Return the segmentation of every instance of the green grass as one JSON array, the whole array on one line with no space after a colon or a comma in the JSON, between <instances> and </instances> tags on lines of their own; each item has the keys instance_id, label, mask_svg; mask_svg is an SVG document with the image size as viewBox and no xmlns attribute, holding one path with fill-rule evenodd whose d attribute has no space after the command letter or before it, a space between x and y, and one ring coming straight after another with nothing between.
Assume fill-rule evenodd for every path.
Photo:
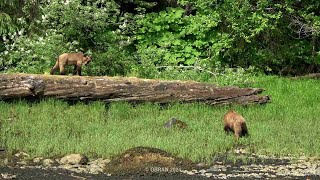
<instances>
[{"instance_id":1,"label":"green grass","mask_svg":"<svg viewBox=\"0 0 320 180\"><path fill-rule=\"evenodd\" d=\"M216 153L223 153L235 147L234 137L225 134L223 130L222 117L229 107L213 107L202 104L172 104L165 107L150 103L133 106L126 103L113 103L109 105L99 102L95 102L88 104L79 103L72 105L62 101L50 99L35 103L29 103L22 101L8 103L0 101L0 146L4 146L11 150L22 150L34 156L54 156L69 153L83 153L90 156L109 157L121 153L130 147L145 146L160 148L176 155L197 161L202 160L210 160ZM320 119L319 115L320 109L320 82L315 80L290 80L282 78L262 76L257 78L254 86L266 89L264 93L271 96L272 102L262 106L232 107L247 119L250 136L246 138L241 138L239 143L247 149L247 151L262 154L282 156L290 154L294 156L306 155L319 157L320 151ZM173 116L187 123L189 128L185 130L168 130L163 128L163 124Z\"/></svg>"}]
</instances>

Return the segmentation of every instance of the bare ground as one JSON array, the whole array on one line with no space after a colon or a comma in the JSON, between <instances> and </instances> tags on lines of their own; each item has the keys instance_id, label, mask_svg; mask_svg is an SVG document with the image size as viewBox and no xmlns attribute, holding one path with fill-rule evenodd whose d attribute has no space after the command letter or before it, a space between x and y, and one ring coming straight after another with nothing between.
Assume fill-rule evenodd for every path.
<instances>
[{"instance_id":1,"label":"bare ground","mask_svg":"<svg viewBox=\"0 0 320 180\"><path fill-rule=\"evenodd\" d=\"M174 180L185 179L193 179L197 180L204 179L305 179L320 179L320 164L318 160L311 161L307 158L303 158L293 161L289 158L261 157L252 154L246 164L240 161L234 162L225 161L226 156L222 155L215 159L213 163L209 165L203 165L196 164L189 160L176 157L171 154L159 149L142 147L137 147L128 150L121 154L112 158L111 162L107 164L104 173L94 174L64 169L56 165L48 167L31 163L21 164L20 160L16 158L11 158L8 163L0 165L0 179L46 179L50 180L61 179L121 179L133 180L138 179L170 179ZM3 150L0 154L0 161L9 156ZM86 168L83 164L82 168Z\"/></svg>"}]
</instances>

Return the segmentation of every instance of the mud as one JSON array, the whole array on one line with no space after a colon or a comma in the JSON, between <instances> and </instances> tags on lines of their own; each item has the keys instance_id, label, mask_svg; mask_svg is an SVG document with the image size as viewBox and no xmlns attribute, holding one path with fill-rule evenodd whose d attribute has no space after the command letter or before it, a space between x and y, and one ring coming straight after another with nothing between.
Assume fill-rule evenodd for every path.
<instances>
[{"instance_id":1,"label":"mud","mask_svg":"<svg viewBox=\"0 0 320 180\"><path fill-rule=\"evenodd\" d=\"M112 161L106 166L106 170L111 172L115 174L121 174L119 175L128 174L137 174L135 173L144 174L151 174L158 173L164 171L167 173L177 173L182 170L190 170L194 168L196 164L189 160L181 158L176 157L171 154L159 149L154 148L140 147L136 147L130 149L126 151L120 155L112 158Z\"/></svg>"},{"instance_id":2,"label":"mud","mask_svg":"<svg viewBox=\"0 0 320 180\"><path fill-rule=\"evenodd\" d=\"M203 163L197 164L189 160L177 157L160 149L143 147L136 147L128 150L117 156L113 157L109 163L107 164L103 173L95 174L64 169L58 164L54 164L50 167L32 163L31 159L27 160L28 155L24 153L11 155L6 154L4 151L0 151L0 175L0 179L46 179L50 180L55 179L119 179L126 179L130 180L141 179L158 179L156 180L169 179L175 180L190 179L198 180L207 179L260 179L309 179L311 180L320 179L320 160L311 160L305 157L292 161L292 158L280 158L254 155L235 152L242 156L246 154L247 158L246 162L242 161L236 161L232 162L227 159L227 154L222 154L217 156L209 166ZM78 165L79 168L85 169L87 165Z\"/></svg>"}]
</instances>

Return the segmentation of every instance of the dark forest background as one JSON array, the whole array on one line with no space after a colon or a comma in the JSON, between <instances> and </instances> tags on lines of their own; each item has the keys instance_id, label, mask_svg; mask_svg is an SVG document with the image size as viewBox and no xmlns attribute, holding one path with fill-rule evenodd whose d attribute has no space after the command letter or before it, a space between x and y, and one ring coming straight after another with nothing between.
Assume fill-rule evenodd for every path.
<instances>
[{"instance_id":1,"label":"dark forest background","mask_svg":"<svg viewBox=\"0 0 320 180\"><path fill-rule=\"evenodd\" d=\"M198 80L205 80L224 71L252 71L269 74L286 75L299 75L308 73L319 72L320 56L319 52L320 12L320 0L259 0L157 0L122 0L118 1L108 0L0 0L0 72L48 73L59 54L66 52L76 52L81 51L93 56L93 63L85 68L84 75L134 76L150 78L164 77L177 78L184 76L191 76Z\"/></svg>"}]
</instances>

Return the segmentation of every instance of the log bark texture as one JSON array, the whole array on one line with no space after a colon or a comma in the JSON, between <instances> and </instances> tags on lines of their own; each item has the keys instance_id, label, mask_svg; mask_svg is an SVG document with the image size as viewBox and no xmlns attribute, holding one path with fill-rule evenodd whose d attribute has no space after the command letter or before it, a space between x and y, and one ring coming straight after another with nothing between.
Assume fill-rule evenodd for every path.
<instances>
[{"instance_id":1,"label":"log bark texture","mask_svg":"<svg viewBox=\"0 0 320 180\"><path fill-rule=\"evenodd\" d=\"M181 102L203 102L211 105L220 104L250 104L254 103L263 104L269 101L270 97L257 95L264 90L259 88L220 87L212 84L189 81L171 81L143 79L132 77L117 77L95 76L70 76L50 75L28 74L0 74L0 99L27 98L35 98L52 97L69 100L100 100L108 102L120 101L137 102L156 102L160 103Z\"/></svg>"}]
</instances>

